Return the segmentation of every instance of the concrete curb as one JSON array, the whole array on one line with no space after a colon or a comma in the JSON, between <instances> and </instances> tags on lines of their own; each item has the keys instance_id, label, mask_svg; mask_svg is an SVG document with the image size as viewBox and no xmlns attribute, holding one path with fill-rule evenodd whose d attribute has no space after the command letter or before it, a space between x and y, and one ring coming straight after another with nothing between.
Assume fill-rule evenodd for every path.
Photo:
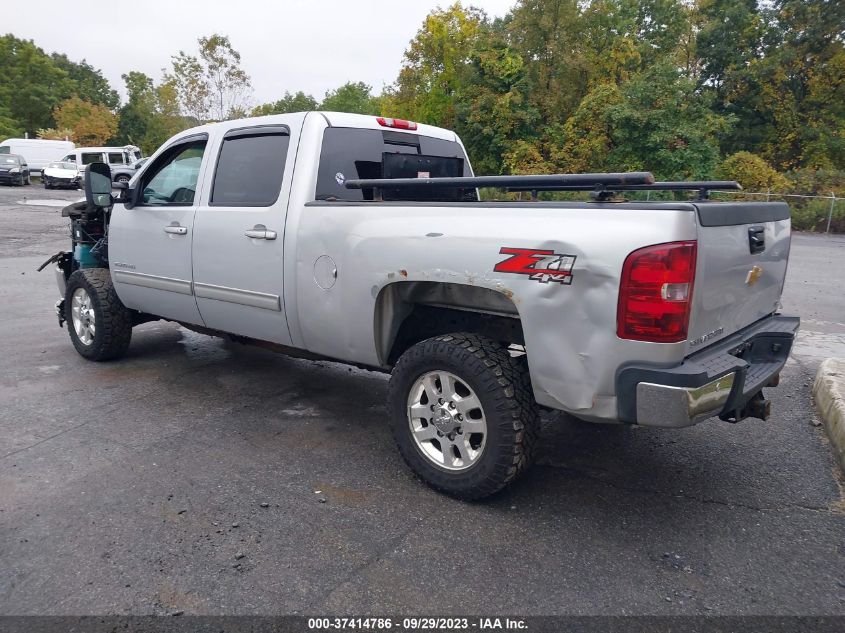
<instances>
[{"instance_id":1,"label":"concrete curb","mask_svg":"<svg viewBox=\"0 0 845 633\"><path fill-rule=\"evenodd\" d=\"M816 404L834 449L835 455L841 468L845 471L845 359L837 359L831 358L823 361L817 373L813 387L813 393Z\"/></svg>"}]
</instances>

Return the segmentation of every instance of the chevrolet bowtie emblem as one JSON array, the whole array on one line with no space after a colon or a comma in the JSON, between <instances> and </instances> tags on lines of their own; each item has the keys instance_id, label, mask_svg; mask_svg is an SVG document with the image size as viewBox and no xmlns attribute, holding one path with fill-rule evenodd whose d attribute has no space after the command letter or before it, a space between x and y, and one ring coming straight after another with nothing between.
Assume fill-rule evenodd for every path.
<instances>
[{"instance_id":1,"label":"chevrolet bowtie emblem","mask_svg":"<svg viewBox=\"0 0 845 633\"><path fill-rule=\"evenodd\" d=\"M756 283L760 278L762 276L763 270L761 267L755 265L747 274L746 283L748 285L752 285Z\"/></svg>"}]
</instances>

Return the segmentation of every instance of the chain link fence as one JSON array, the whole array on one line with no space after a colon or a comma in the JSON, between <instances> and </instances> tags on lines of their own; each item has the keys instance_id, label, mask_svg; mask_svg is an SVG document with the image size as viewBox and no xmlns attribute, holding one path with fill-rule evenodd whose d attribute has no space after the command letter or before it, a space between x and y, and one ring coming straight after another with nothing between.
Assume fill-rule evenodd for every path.
<instances>
[{"instance_id":1,"label":"chain link fence","mask_svg":"<svg viewBox=\"0 0 845 633\"><path fill-rule=\"evenodd\" d=\"M782 200L788 202L792 211L792 224L794 229L830 233L845 233L845 196L837 196L834 191L827 195L815 195L787 194L768 191L764 192L721 192L715 191L711 193L713 198L726 197L733 199L747 199Z\"/></svg>"}]
</instances>

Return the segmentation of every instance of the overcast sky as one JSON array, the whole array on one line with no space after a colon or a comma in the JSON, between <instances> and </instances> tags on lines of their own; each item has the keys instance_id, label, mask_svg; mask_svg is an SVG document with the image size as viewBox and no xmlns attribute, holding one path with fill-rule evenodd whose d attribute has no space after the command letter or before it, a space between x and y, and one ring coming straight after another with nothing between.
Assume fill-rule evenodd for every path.
<instances>
[{"instance_id":1,"label":"overcast sky","mask_svg":"<svg viewBox=\"0 0 845 633\"><path fill-rule=\"evenodd\" d=\"M0 31L33 41L48 53L61 52L76 62L83 59L103 72L114 88L124 95L121 74L136 69L159 80L172 55L181 49L195 54L197 38L217 32L229 36L234 48L242 54L242 66L252 78L254 104L276 100L287 91L303 90L321 99L326 91L349 81L365 81L377 93L396 78L405 50L430 10L451 5L451 1L421 0L275 0L124 0L114 3L74 2L42 0L27 10L19 2L15 10L5 11ZM465 3L484 9L491 17L504 15L517 0L477 0Z\"/></svg>"}]
</instances>

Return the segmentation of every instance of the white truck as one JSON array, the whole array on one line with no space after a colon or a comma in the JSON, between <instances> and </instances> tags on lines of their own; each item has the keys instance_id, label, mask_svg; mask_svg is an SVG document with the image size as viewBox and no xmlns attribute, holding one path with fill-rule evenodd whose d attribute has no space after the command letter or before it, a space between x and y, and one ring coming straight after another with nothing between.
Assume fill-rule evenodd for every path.
<instances>
[{"instance_id":1,"label":"white truck","mask_svg":"<svg viewBox=\"0 0 845 633\"><path fill-rule=\"evenodd\" d=\"M683 428L714 416L731 422L770 415L763 388L776 385L800 321L778 313L790 246L790 211L784 203L709 202L706 191L736 183L655 183L648 173L474 178L460 139L451 131L397 119L327 112L309 112L223 122L186 130L163 145L115 200L108 165L92 164L86 184L87 201L65 209L72 221L73 249L53 256L61 297L56 309L80 355L98 361L117 358L128 349L133 325L163 318L197 331L309 358L324 358L389 372L388 416L398 448L409 466L432 487L463 499L481 498L504 488L532 462L540 408L559 409L586 421ZM698 198L665 202L627 201L617 194L636 189L694 190ZM488 185L532 192L531 200L479 201L477 189ZM538 201L534 191L592 189L592 201Z\"/></svg>"}]
</instances>

